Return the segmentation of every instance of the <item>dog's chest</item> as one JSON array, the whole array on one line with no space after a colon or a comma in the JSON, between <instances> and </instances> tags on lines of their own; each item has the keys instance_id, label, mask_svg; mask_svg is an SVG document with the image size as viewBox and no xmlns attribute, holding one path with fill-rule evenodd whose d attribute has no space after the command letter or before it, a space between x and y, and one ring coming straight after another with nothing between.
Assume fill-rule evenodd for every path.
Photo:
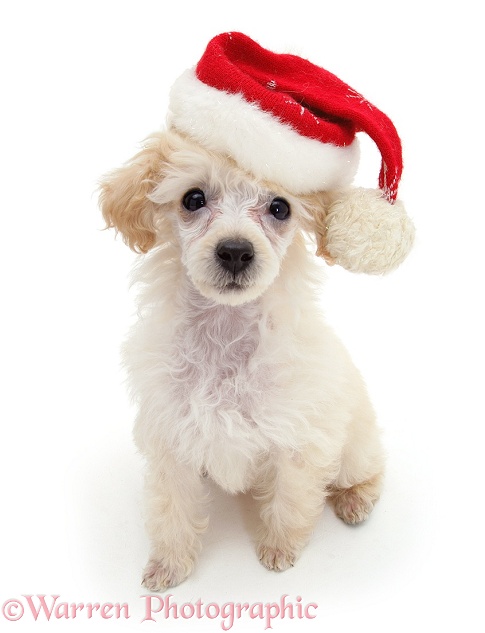
<instances>
[{"instance_id":1,"label":"dog's chest","mask_svg":"<svg viewBox=\"0 0 485 633\"><path fill-rule=\"evenodd\" d=\"M199 419L209 416L220 422L253 424L257 416L261 414L261 398L271 384L270 372L267 363L263 361L260 323L262 318L257 305L251 305L237 307L217 306L205 310L191 309L177 329L173 340L171 376L173 380L173 394L178 400L186 416L197 415Z\"/></svg>"}]
</instances>

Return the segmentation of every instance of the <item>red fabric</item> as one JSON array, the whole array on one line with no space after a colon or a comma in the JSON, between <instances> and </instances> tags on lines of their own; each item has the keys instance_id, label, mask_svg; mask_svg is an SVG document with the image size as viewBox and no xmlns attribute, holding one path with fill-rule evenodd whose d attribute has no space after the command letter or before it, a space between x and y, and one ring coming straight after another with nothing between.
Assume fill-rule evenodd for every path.
<instances>
[{"instance_id":1,"label":"red fabric","mask_svg":"<svg viewBox=\"0 0 485 633\"><path fill-rule=\"evenodd\" d=\"M374 140L381 154L382 162L379 178L379 186L390 201L395 200L402 171L402 151L400 139L391 120L361 95L334 75L304 59L294 55L274 53L263 48L244 34L235 32L218 35L210 41L196 68L196 76L205 84L232 94L242 94L248 102L255 103L262 109L290 126L303 136L340 146L351 145L357 132L364 131Z\"/></svg>"}]
</instances>

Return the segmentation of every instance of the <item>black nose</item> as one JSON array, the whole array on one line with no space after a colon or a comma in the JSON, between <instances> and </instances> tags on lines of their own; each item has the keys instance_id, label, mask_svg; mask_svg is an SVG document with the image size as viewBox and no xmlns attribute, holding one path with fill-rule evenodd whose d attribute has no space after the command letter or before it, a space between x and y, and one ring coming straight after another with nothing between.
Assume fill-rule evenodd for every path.
<instances>
[{"instance_id":1,"label":"black nose","mask_svg":"<svg viewBox=\"0 0 485 633\"><path fill-rule=\"evenodd\" d=\"M250 263L254 256L254 250L252 244L246 240L228 240L218 244L216 251L219 262L222 267L235 274L245 269Z\"/></svg>"}]
</instances>

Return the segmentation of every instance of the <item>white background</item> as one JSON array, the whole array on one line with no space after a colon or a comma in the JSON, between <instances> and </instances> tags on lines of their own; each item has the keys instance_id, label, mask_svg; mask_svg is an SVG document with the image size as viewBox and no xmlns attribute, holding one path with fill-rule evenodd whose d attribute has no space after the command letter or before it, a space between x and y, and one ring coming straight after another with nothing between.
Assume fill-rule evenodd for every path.
<instances>
[{"instance_id":1,"label":"white background","mask_svg":"<svg viewBox=\"0 0 485 633\"><path fill-rule=\"evenodd\" d=\"M131 441L132 412L122 382L118 350L134 309L126 281L134 256L112 233L104 231L96 200L96 179L134 154L143 138L164 123L170 84L187 67L195 65L212 35L229 30L243 31L271 50L295 52L339 75L392 118L403 140L405 168L400 194L419 231L415 251L398 271L385 278L358 277L339 269L328 269L325 304L329 320L346 343L366 379L384 431L389 458L385 492L367 524L348 528L327 508L296 568L279 575L262 569L253 550L255 511L249 499L215 492L212 519L198 566L191 578L172 592L177 602L274 602L286 593L291 601L318 602L317 618L310 621L275 620L274 631L483 631L483 507L484 343L482 334L484 273L483 134L483 73L479 3L413 2L275 2L91 1L79 2L3 2L0 19L1 291L0 602L27 594L59 594L67 602L128 602L130 620L75 619L33 623L29 613L13 624L0 617L2 630L121 630L220 631L220 620L143 622L141 572L148 550L141 514L142 466ZM364 142L358 184L375 186L380 161L373 144ZM264 631L264 622L247 618L234 624L233 631Z\"/></svg>"}]
</instances>

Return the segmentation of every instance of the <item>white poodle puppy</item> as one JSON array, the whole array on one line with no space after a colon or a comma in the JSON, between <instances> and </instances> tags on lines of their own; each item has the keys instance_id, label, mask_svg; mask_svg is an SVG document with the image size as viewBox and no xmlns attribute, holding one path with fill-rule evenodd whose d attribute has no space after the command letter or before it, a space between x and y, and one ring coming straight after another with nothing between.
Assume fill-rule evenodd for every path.
<instances>
[{"instance_id":1,"label":"white poodle puppy","mask_svg":"<svg viewBox=\"0 0 485 633\"><path fill-rule=\"evenodd\" d=\"M134 274L140 286L138 321L123 351L138 409L134 438L147 463L147 526L152 552L142 580L149 590L159 590L179 584L190 574L200 547L199 536L209 525L205 475L231 494L250 490L261 506L257 550L260 561L269 569L284 570L293 565L310 535L327 499L332 501L338 516L351 525L366 520L381 491L384 458L374 414L363 381L348 354L324 321L317 289L322 272L307 244L312 233L321 245L326 215L336 197L332 192L296 196L275 183L256 179L225 155L206 150L175 130L153 134L137 157L102 180L101 208L108 225L116 228L133 249L145 253Z\"/></svg>"}]
</instances>

